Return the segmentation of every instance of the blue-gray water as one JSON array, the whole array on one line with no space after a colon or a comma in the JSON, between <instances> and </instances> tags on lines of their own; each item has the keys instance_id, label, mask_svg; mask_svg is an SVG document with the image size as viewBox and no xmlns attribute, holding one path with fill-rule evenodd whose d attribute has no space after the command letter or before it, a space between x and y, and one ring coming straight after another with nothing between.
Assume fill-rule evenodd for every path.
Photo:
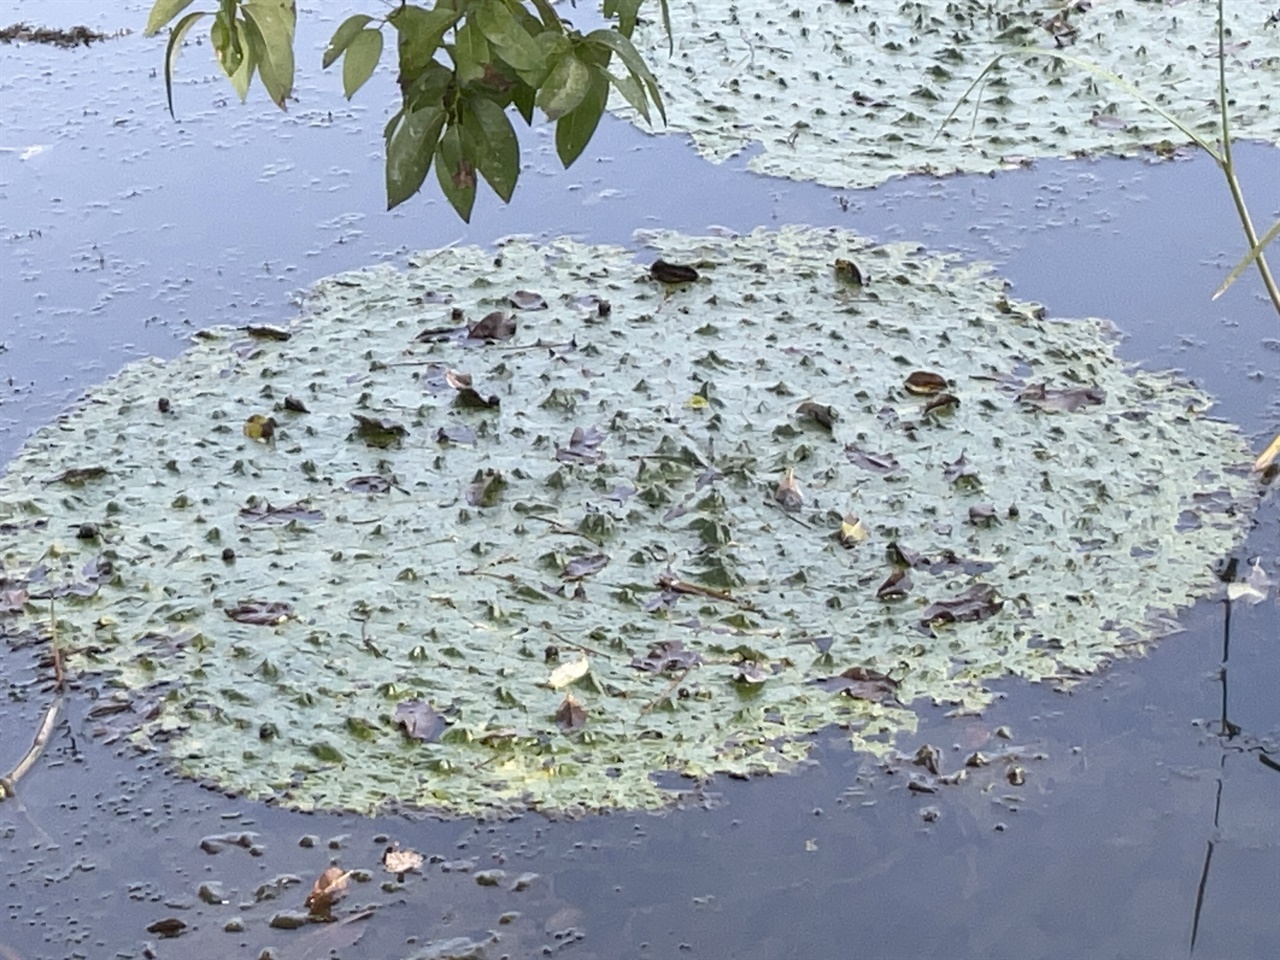
<instances>
[{"instance_id":1,"label":"blue-gray water","mask_svg":"<svg viewBox=\"0 0 1280 960\"><path fill-rule=\"evenodd\" d=\"M1232 611L1227 716L1240 733L1222 737L1224 604L1202 602L1147 659L1121 661L1067 695L1008 682L1005 699L981 718L929 717L916 741L972 749L1002 724L1033 754L1025 786L915 796L893 775L833 742L802 775L747 783L718 782L685 809L553 823L534 817L502 824L302 816L248 804L186 783L88 738L87 704L73 701L49 751L0 812L0 958L141 956L148 923L177 915L190 931L156 948L165 957L255 957L268 945L280 956L400 957L443 937L500 935L489 956L670 957L1162 957L1187 955L1199 897L1196 957L1263 957L1280 951L1280 771L1259 761L1280 742L1280 632L1274 599ZM544 129L526 136L523 180L508 208L483 191L471 226L462 225L433 190L392 213L383 212L380 131L395 87L383 74L348 104L317 64L338 5L301 5L299 101L281 116L257 89L243 107L211 68L208 46L189 46L178 67L177 124L168 119L159 76L164 39L142 40L146 4L4 0L0 25L16 20L136 31L85 51L0 46L0 463L15 452L29 432L133 357L178 353L192 329L215 323L288 320L292 294L320 276L424 248L522 233L627 243L637 227L749 229L788 222L846 225L879 240L909 239L996 263L1020 296L1042 301L1054 315L1112 318L1134 362L1186 370L1259 445L1280 429L1280 323L1252 273L1215 304L1208 296L1243 249L1235 213L1217 170L1203 158L1151 166L1140 161L1048 162L995 177L911 180L856 194L753 177L740 162L711 167L678 137L649 137L609 117L578 166L560 171ZM270 878L295 873L308 885L331 858L376 869L383 836L442 858L540 874L526 892L478 886L469 874L434 866L391 893L360 885L347 902L381 905L362 923L292 932L266 928L272 910L301 904L304 888L244 911L237 905ZM34 652L0 649L0 773L24 753L46 701L33 685ZM1280 152L1257 145L1239 149L1245 187L1260 226L1280 217ZM1261 555L1273 574L1280 555L1280 511L1272 494L1243 553ZM255 830L262 850L200 851L203 835ZM204 905L195 890L214 878L231 894L229 905ZM237 915L245 932L222 930Z\"/></svg>"}]
</instances>

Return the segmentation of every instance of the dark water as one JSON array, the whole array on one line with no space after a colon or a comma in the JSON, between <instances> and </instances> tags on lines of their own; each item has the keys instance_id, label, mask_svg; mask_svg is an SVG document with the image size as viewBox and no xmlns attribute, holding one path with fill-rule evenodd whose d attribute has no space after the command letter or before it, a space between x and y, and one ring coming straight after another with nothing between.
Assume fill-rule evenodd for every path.
<instances>
[{"instance_id":1,"label":"dark water","mask_svg":"<svg viewBox=\"0 0 1280 960\"><path fill-rule=\"evenodd\" d=\"M1014 683L983 718L927 717L917 739L940 747L948 769L1004 725L1027 757L1025 785L979 778L934 796L910 793L905 771L887 773L828 736L801 775L747 783L717 782L676 810L554 823L535 817L499 824L301 816L225 798L87 738L86 704L72 701L44 759L21 783L20 801L0 803L0 958L141 956L148 940L160 957L328 957L401 957L447 937L489 938L488 956L669 957L1264 957L1280 953L1280 772L1260 759L1280 760L1280 619L1274 599L1230 610L1228 670L1222 671L1226 605L1205 601L1183 617L1186 629L1142 659L1121 661L1069 694ZM1181 369L1221 399L1217 414L1241 424L1258 446L1280 428L1280 324L1252 273L1215 304L1207 297L1242 251L1233 209L1215 168L1203 159L1152 166L1133 160L1043 164L997 177L905 182L854 194L757 178L734 165L710 167L677 137L651 138L610 119L574 170L560 171L544 129L526 136L524 178L510 207L483 193L468 228L433 194L383 213L380 132L394 87L382 75L349 105L316 65L334 20L331 5L302 4L299 101L282 117L257 90L243 107L211 70L208 47L190 46L179 66L177 125L165 114L160 41L128 36L82 51L0 46L0 462L82 391L139 355L175 355L193 329L213 323L288 320L292 295L317 277L423 248L524 233L626 243L636 227L748 229L786 222L845 225L880 240L909 239L997 263L1022 297L1043 301L1055 316L1100 315L1116 321L1134 362ZM289 932L266 927L275 910L296 907L330 858L375 872L342 906L377 905L365 921ZM34 651L0 649L0 772L25 751L45 705ZM0 2L0 24L18 20L139 30L146 4ZM1257 224L1280 216L1280 152L1249 145L1238 153ZM378 860L388 838L446 861L385 890ZM1280 554L1280 513L1273 493L1241 554L1260 554L1274 575ZM255 848L202 852L202 836L253 831ZM304 882L253 906L256 888L289 873ZM181 938L159 941L145 927L167 916L189 924ZM218 880L230 903L205 905L196 888ZM485 888L469 870L506 869L506 883ZM523 871L539 874L526 891L508 889Z\"/></svg>"}]
</instances>

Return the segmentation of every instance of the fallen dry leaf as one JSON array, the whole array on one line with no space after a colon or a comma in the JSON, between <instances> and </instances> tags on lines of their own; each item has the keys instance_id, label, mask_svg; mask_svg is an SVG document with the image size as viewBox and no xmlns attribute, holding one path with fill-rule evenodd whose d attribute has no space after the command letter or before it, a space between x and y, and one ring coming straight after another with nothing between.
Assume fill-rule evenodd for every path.
<instances>
[{"instance_id":1,"label":"fallen dry leaf","mask_svg":"<svg viewBox=\"0 0 1280 960\"><path fill-rule=\"evenodd\" d=\"M565 687L586 675L589 671L590 665L589 659L584 656L576 660L570 661L560 665L551 673L546 682L551 689L559 689Z\"/></svg>"},{"instance_id":2,"label":"fallen dry leaf","mask_svg":"<svg viewBox=\"0 0 1280 960\"><path fill-rule=\"evenodd\" d=\"M1280 434L1278 434L1263 451L1256 460L1253 466L1253 470L1257 472L1263 472L1280 458Z\"/></svg>"},{"instance_id":3,"label":"fallen dry leaf","mask_svg":"<svg viewBox=\"0 0 1280 960\"><path fill-rule=\"evenodd\" d=\"M803 493L799 483L795 478L792 470L788 469L786 475L779 483L775 491L775 498L784 509L791 511L800 509L804 501Z\"/></svg>"},{"instance_id":4,"label":"fallen dry leaf","mask_svg":"<svg viewBox=\"0 0 1280 960\"><path fill-rule=\"evenodd\" d=\"M570 694L566 694L565 698L557 710L554 716L555 721L562 730L569 732L582 728L586 722L588 714L584 705Z\"/></svg>"},{"instance_id":5,"label":"fallen dry leaf","mask_svg":"<svg viewBox=\"0 0 1280 960\"><path fill-rule=\"evenodd\" d=\"M408 872L419 870L425 861L423 855L411 849L400 849L397 843L387 847L383 856L382 863L385 870L391 873L401 875Z\"/></svg>"},{"instance_id":6,"label":"fallen dry leaf","mask_svg":"<svg viewBox=\"0 0 1280 960\"><path fill-rule=\"evenodd\" d=\"M329 866L316 880L305 901L305 905L310 913L316 916L324 916L328 914L333 905L345 896L350 873L337 866Z\"/></svg>"}]
</instances>

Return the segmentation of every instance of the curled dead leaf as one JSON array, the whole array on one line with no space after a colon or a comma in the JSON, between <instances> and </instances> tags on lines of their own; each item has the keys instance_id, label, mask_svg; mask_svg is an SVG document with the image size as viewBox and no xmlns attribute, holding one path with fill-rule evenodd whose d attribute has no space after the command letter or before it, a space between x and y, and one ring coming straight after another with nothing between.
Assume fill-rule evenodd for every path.
<instances>
[{"instance_id":1,"label":"curled dead leaf","mask_svg":"<svg viewBox=\"0 0 1280 960\"><path fill-rule=\"evenodd\" d=\"M926 396L938 394L944 391L948 385L946 379L939 374L931 371L913 371L904 382L904 387L910 393L915 395Z\"/></svg>"},{"instance_id":2,"label":"curled dead leaf","mask_svg":"<svg viewBox=\"0 0 1280 960\"><path fill-rule=\"evenodd\" d=\"M494 342L509 340L514 336L516 329L516 322L512 315L503 311L493 311L482 318L469 328L467 332L467 339Z\"/></svg>"},{"instance_id":3,"label":"curled dead leaf","mask_svg":"<svg viewBox=\"0 0 1280 960\"><path fill-rule=\"evenodd\" d=\"M273 438L277 425L274 418L260 414L254 414L247 418L242 428L243 434L249 439L267 442Z\"/></svg>"},{"instance_id":4,"label":"curled dead leaf","mask_svg":"<svg viewBox=\"0 0 1280 960\"><path fill-rule=\"evenodd\" d=\"M315 916L326 916L334 905L346 895L350 873L337 866L330 866L319 875L305 901L305 905L310 913Z\"/></svg>"},{"instance_id":5,"label":"curled dead leaf","mask_svg":"<svg viewBox=\"0 0 1280 960\"><path fill-rule=\"evenodd\" d=\"M568 732L580 729L586 724L588 713L584 705L570 694L566 694L565 698L560 705L554 716L554 720L561 729Z\"/></svg>"},{"instance_id":6,"label":"curled dead leaf","mask_svg":"<svg viewBox=\"0 0 1280 960\"><path fill-rule=\"evenodd\" d=\"M406 873L419 870L425 862L423 855L411 849L401 849L397 843L386 847L382 860L382 865L387 872L402 875Z\"/></svg>"},{"instance_id":7,"label":"curled dead leaf","mask_svg":"<svg viewBox=\"0 0 1280 960\"><path fill-rule=\"evenodd\" d=\"M850 549L868 538L869 532L861 519L854 514L850 513L844 516L836 536L841 545Z\"/></svg>"},{"instance_id":8,"label":"curled dead leaf","mask_svg":"<svg viewBox=\"0 0 1280 960\"><path fill-rule=\"evenodd\" d=\"M665 284L680 284L693 282L698 280L700 276L697 270L691 266L671 263L658 258L650 267L650 274L653 279Z\"/></svg>"},{"instance_id":9,"label":"curled dead leaf","mask_svg":"<svg viewBox=\"0 0 1280 960\"><path fill-rule=\"evenodd\" d=\"M796 412L800 417L811 419L826 430L831 430L838 417L838 413L832 406L820 404L815 401L809 400L801 403L797 408Z\"/></svg>"},{"instance_id":10,"label":"curled dead leaf","mask_svg":"<svg viewBox=\"0 0 1280 960\"><path fill-rule=\"evenodd\" d=\"M590 671L590 663L587 657L583 656L576 660L569 661L557 667L547 679L546 684L553 689L560 689L571 684L585 676Z\"/></svg>"},{"instance_id":11,"label":"curled dead leaf","mask_svg":"<svg viewBox=\"0 0 1280 960\"><path fill-rule=\"evenodd\" d=\"M801 486L794 476L793 472L789 467L784 478L779 482L774 495L776 500L785 510L792 511L800 509L803 505L804 498Z\"/></svg>"}]
</instances>

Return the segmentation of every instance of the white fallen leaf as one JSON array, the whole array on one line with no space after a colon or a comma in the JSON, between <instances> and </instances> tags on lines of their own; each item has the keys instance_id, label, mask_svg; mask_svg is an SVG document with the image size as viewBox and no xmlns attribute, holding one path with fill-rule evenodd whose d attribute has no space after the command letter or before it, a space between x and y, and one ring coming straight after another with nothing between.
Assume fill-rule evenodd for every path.
<instances>
[{"instance_id":1,"label":"white fallen leaf","mask_svg":"<svg viewBox=\"0 0 1280 960\"><path fill-rule=\"evenodd\" d=\"M1256 604L1264 600L1267 595L1272 582L1270 578L1263 569L1259 559L1255 558L1251 563L1250 571L1243 580L1230 583L1227 587L1227 596L1230 601L1244 600L1251 604Z\"/></svg>"},{"instance_id":2,"label":"white fallen leaf","mask_svg":"<svg viewBox=\"0 0 1280 960\"><path fill-rule=\"evenodd\" d=\"M546 682L552 689L560 689L574 682L587 674L590 668L590 664L588 658L584 656L576 660L563 663L553 671Z\"/></svg>"}]
</instances>

